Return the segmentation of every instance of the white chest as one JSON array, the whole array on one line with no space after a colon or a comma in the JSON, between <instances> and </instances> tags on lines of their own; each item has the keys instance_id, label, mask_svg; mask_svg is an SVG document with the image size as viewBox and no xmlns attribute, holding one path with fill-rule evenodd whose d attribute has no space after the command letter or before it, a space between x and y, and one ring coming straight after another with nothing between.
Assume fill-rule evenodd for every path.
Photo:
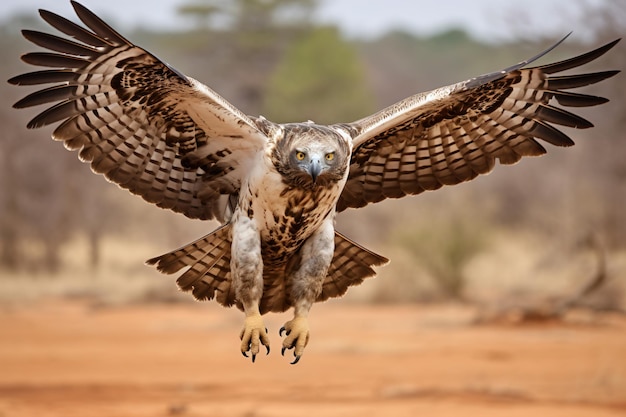
<instances>
[{"instance_id":1,"label":"white chest","mask_svg":"<svg viewBox=\"0 0 626 417\"><path fill-rule=\"evenodd\" d=\"M285 183L282 175L264 161L254 168L247 182L241 189L239 208L241 214L253 219L258 228L262 244L268 252L281 252L285 254L297 249L302 243L316 231L329 216L334 216L336 203L345 181L324 187L320 186L306 189L292 187Z\"/></svg>"}]
</instances>

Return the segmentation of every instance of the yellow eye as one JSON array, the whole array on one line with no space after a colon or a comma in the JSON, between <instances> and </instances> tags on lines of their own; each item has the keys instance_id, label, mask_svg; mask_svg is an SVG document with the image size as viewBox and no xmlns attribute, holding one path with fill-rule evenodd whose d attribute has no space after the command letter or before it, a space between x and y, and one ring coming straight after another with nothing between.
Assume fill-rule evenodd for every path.
<instances>
[{"instance_id":1,"label":"yellow eye","mask_svg":"<svg viewBox=\"0 0 626 417\"><path fill-rule=\"evenodd\" d=\"M327 153L325 156L326 161L333 161L335 156L335 155L332 151L331 153Z\"/></svg>"},{"instance_id":2,"label":"yellow eye","mask_svg":"<svg viewBox=\"0 0 626 417\"><path fill-rule=\"evenodd\" d=\"M296 159L300 161L304 160L305 158L305 153L300 151L297 151L296 154Z\"/></svg>"}]
</instances>

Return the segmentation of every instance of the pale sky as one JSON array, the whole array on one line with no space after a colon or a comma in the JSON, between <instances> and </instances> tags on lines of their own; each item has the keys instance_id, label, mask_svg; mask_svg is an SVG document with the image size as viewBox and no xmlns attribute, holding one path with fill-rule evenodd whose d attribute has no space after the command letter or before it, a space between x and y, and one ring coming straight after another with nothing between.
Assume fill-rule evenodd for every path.
<instances>
[{"instance_id":1,"label":"pale sky","mask_svg":"<svg viewBox=\"0 0 626 417\"><path fill-rule=\"evenodd\" d=\"M414 33L428 35L453 27L462 27L479 39L496 41L535 36L557 38L573 30L573 38L584 41L590 36L583 25L585 8L593 8L612 0L530 0L516 1L494 0L342 0L320 0L320 6L316 17L318 21L337 23L347 35L353 37L373 37L393 29L403 29ZM173 29L182 27L186 21L176 16L176 8L179 4L202 0L81 0L83 4L123 31L137 26ZM32 13L35 17L37 9L44 8L67 17L74 17L68 0L0 0L0 19L6 21L15 13Z\"/></svg>"}]
</instances>

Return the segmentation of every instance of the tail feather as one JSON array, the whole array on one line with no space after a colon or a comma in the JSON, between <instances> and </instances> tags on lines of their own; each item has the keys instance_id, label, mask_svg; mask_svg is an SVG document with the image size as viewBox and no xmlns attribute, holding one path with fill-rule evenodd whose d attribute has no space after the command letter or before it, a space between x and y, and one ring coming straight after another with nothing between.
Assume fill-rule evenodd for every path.
<instances>
[{"instance_id":1,"label":"tail feather","mask_svg":"<svg viewBox=\"0 0 626 417\"><path fill-rule=\"evenodd\" d=\"M189 268L177 278L177 284L182 291L191 292L196 300L215 300L222 305L228 307L237 304L238 308L243 308L236 300L230 269L231 247L230 224L226 224L203 238L171 252L148 260L146 264L156 266L159 271L168 274L173 274L183 269ZM329 298L343 296L349 287L360 284L364 279L376 275L373 267L385 265L388 259L364 248L335 231L335 252L320 294L315 302L325 301ZM277 271L265 271L264 275L265 287L261 307L263 313L270 311L285 311L293 304L290 297L289 284L284 278L276 276Z\"/></svg>"},{"instance_id":2,"label":"tail feather","mask_svg":"<svg viewBox=\"0 0 626 417\"><path fill-rule=\"evenodd\" d=\"M359 285L366 278L375 276L376 273L372 267L382 266L388 263L388 259L369 250L361 246L339 233L335 231L335 249L333 258L323 285L322 290L316 301L320 302L332 297L339 297L345 294L347 290L350 286Z\"/></svg>"},{"instance_id":3,"label":"tail feather","mask_svg":"<svg viewBox=\"0 0 626 417\"><path fill-rule=\"evenodd\" d=\"M231 244L230 233L230 225L226 224L204 237L179 249L145 262L150 265L155 265L159 271L168 274L173 274L184 268L189 267L177 280L177 284L182 291L191 291L196 300L210 300L214 298L221 304L228 307L235 303L235 294L231 284L230 263Z\"/></svg>"}]
</instances>

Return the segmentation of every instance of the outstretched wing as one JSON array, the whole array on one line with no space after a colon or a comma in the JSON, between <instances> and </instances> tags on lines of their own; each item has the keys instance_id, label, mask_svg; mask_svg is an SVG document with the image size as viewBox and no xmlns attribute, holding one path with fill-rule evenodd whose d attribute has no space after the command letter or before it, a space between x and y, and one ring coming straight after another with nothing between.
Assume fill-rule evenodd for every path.
<instances>
[{"instance_id":1,"label":"outstretched wing","mask_svg":"<svg viewBox=\"0 0 626 417\"><path fill-rule=\"evenodd\" d=\"M53 68L21 75L10 79L10 83L20 85L59 84L35 92L16 103L13 107L20 108L61 101L42 112L29 122L28 128L36 128L62 121L53 133L53 138L63 142L69 150L79 150L80 159L90 163L93 170L148 201L193 218L222 220L228 195L236 194L254 156L264 145L267 139L251 119L204 85L181 74L148 52L132 44L83 6L72 0L76 13L88 30L51 12L40 10L41 17L52 26L77 41L35 31L22 31L27 40L54 52L38 52L25 54L22 59L29 64Z\"/></svg>"},{"instance_id":2,"label":"outstretched wing","mask_svg":"<svg viewBox=\"0 0 626 417\"><path fill-rule=\"evenodd\" d=\"M562 106L580 107L597 105L609 101L603 98L564 91L598 82L615 75L619 70L576 75L552 75L587 63L597 58L613 47L619 40L577 57L556 63L524 69L527 64L541 57L561 43L564 39L551 48L528 60L501 71L484 75L459 83L410 97L359 121L341 126L353 132L353 150L348 180L337 206L338 211L351 207L359 207L388 198L397 198L467 181L493 170L496 158L503 164L514 164L523 156L540 155L547 152L536 139L540 139L557 146L572 146L574 141L551 124L587 129L593 125L579 116L550 104L553 98Z\"/></svg>"}]
</instances>

